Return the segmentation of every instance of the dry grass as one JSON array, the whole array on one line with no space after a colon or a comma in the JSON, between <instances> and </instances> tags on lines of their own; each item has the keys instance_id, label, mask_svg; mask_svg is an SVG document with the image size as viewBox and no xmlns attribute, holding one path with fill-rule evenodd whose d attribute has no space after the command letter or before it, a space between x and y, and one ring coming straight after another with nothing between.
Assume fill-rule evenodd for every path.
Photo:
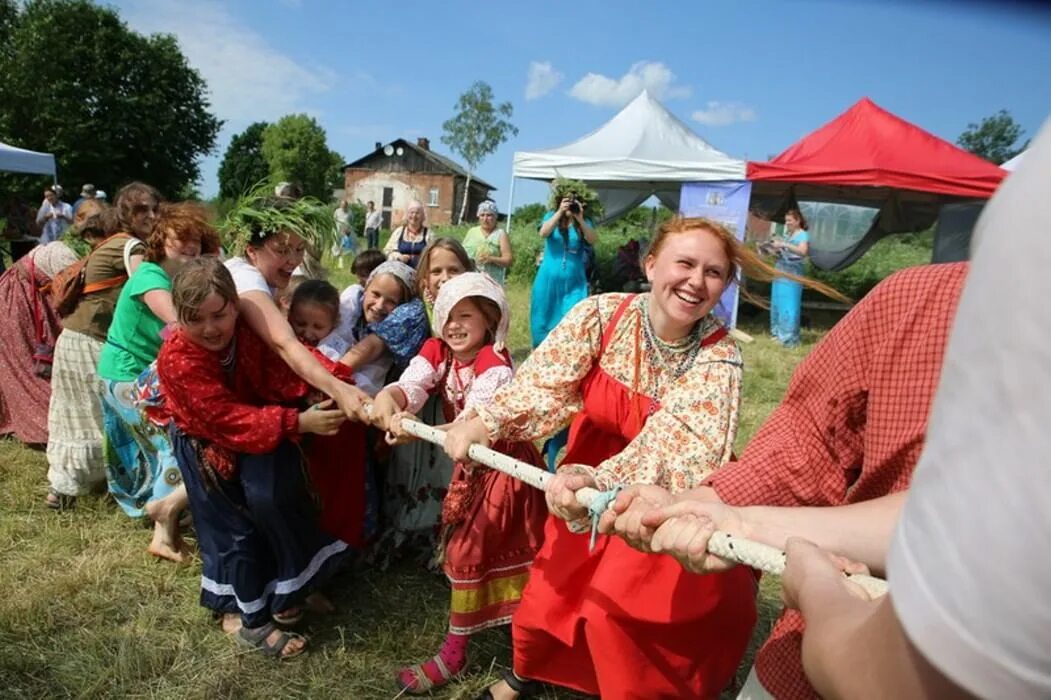
<instances>
[{"instance_id":1,"label":"dry grass","mask_svg":"<svg viewBox=\"0 0 1051 700\"><path fill-rule=\"evenodd\" d=\"M0 441L0 630L0 684L8 698L112 697L155 698L391 698L396 694L393 679L396 669L432 655L445 634L447 589L443 579L406 563L386 572L356 568L335 581L331 594L340 609L331 619L308 619L312 653L284 665L238 649L198 605L199 561L183 568L156 561L144 551L150 535L145 525L128 520L107 497L82 497L75 511L58 514L43 507L46 466L43 454L11 441ZM807 332L803 348L785 351L765 337L759 325L744 326L758 341L746 348L745 398L739 447L743 445L779 400L792 370L819 335ZM439 698L474 698L511 660L507 630L493 630L478 636L465 680L433 694ZM528 286L517 285L509 289L515 313L510 343L519 359L528 348ZM755 639L762 639L778 609L776 588L769 581L763 587L763 614ZM550 690L548 698L573 697Z\"/></svg>"}]
</instances>

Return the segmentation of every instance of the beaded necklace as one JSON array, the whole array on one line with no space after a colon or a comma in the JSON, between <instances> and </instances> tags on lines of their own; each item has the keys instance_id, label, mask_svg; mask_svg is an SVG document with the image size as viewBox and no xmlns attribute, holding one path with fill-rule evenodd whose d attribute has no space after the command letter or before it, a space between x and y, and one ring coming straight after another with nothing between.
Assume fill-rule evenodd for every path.
<instances>
[{"instance_id":1,"label":"beaded necklace","mask_svg":"<svg viewBox=\"0 0 1051 700\"><path fill-rule=\"evenodd\" d=\"M702 323L698 322L685 338L671 344L659 338L653 329L649 311L648 299L642 302L642 321L643 338L649 355L656 358L660 371L655 378L656 390L655 395L660 396L665 383L664 378L670 377L668 384L673 383L684 375L692 366L701 348L701 337Z\"/></svg>"}]
</instances>

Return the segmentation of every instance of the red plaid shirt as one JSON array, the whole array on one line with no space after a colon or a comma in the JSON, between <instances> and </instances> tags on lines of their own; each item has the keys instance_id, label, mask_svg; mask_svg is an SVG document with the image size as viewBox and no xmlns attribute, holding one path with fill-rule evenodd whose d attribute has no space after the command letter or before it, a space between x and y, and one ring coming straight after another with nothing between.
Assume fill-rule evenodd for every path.
<instances>
[{"instance_id":1,"label":"red plaid shirt","mask_svg":"<svg viewBox=\"0 0 1051 700\"><path fill-rule=\"evenodd\" d=\"M832 506L863 501L906 489L922 449L929 416L955 311L968 268L967 262L910 268L893 275L870 292L814 349L795 371L783 401L756 434L739 460L718 470L708 481L724 502L735 505ZM801 658L802 617L795 611L785 611L754 660L760 682L776 699L818 698L803 672Z\"/></svg>"}]
</instances>

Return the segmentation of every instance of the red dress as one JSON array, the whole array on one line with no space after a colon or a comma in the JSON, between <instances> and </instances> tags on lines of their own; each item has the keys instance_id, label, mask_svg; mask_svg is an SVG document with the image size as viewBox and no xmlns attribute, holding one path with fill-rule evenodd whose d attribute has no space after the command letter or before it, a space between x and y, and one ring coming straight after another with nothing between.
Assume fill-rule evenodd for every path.
<instances>
[{"instance_id":1,"label":"red dress","mask_svg":"<svg viewBox=\"0 0 1051 700\"><path fill-rule=\"evenodd\" d=\"M355 421L345 421L336 435L328 436L312 435L306 445L306 452L309 477L319 499L321 508L320 525L322 531L357 548L363 547L367 538L366 525L367 500L366 493L366 460L365 425ZM315 356L336 379L353 384L353 372L349 366L331 360L312 348Z\"/></svg>"},{"instance_id":2,"label":"red dress","mask_svg":"<svg viewBox=\"0 0 1051 700\"><path fill-rule=\"evenodd\" d=\"M513 619L514 671L519 676L560 685L608 699L714 698L729 684L746 649L756 617L754 576L750 569L739 567L719 575L699 576L687 572L668 555L647 555L632 549L618 538L599 537L594 551L588 552L589 536L571 533L564 522L552 516L547 521L544 545L537 557L521 604ZM571 425L566 463L596 465L621 451L638 433L657 405L650 397L635 393L605 373L597 361L581 386L584 408ZM617 310L603 334L602 352L630 300L630 296ZM720 330L702 341L705 345L717 341L726 331Z\"/></svg>"}]
</instances>

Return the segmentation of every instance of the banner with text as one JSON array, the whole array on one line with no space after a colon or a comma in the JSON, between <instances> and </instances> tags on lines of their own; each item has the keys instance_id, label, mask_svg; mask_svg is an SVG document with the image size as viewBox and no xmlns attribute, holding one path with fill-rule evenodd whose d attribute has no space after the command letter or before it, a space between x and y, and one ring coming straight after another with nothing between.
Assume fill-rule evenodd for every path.
<instances>
[{"instance_id":1,"label":"banner with text","mask_svg":"<svg viewBox=\"0 0 1051 700\"><path fill-rule=\"evenodd\" d=\"M736 235L739 240L744 240L749 208L751 181L724 181L722 182L707 182L685 183L681 186L680 213L688 217L705 217L721 223ZM739 290L736 279L725 290L713 312L731 328L736 326Z\"/></svg>"}]
</instances>

